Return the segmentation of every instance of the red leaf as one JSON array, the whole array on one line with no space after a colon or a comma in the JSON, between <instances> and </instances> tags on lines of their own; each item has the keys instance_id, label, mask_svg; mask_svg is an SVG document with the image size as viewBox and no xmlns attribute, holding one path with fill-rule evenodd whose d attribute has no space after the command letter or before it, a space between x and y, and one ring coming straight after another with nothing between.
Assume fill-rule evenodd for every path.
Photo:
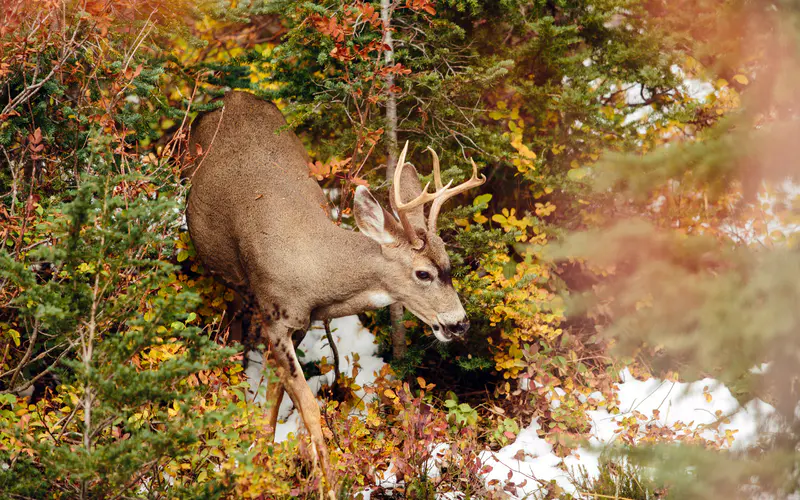
<instances>
[{"instance_id":1,"label":"red leaf","mask_svg":"<svg viewBox=\"0 0 800 500\"><path fill-rule=\"evenodd\" d=\"M42 133L40 127L37 127L33 133L29 135L29 139L31 143L35 145L40 143L42 139Z\"/></svg>"},{"instance_id":2,"label":"red leaf","mask_svg":"<svg viewBox=\"0 0 800 500\"><path fill-rule=\"evenodd\" d=\"M327 177L332 172L329 166L324 164L319 160L315 162L309 162L308 167L310 172L310 176L314 176L317 180L321 180Z\"/></svg>"},{"instance_id":3,"label":"red leaf","mask_svg":"<svg viewBox=\"0 0 800 500\"><path fill-rule=\"evenodd\" d=\"M436 12L433 6L433 2L429 0L406 0L406 7L416 11L424 11L431 15L435 15Z\"/></svg>"},{"instance_id":4,"label":"red leaf","mask_svg":"<svg viewBox=\"0 0 800 500\"><path fill-rule=\"evenodd\" d=\"M369 187L369 183L364 179L357 177L353 177L351 180L353 183L360 186Z\"/></svg>"}]
</instances>

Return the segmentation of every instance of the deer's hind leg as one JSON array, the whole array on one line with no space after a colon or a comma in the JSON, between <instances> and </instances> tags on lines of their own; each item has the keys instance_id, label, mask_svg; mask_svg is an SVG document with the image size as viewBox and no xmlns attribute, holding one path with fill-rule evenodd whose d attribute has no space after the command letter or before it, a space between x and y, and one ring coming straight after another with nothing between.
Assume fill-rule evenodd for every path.
<instances>
[{"instance_id":1,"label":"deer's hind leg","mask_svg":"<svg viewBox=\"0 0 800 500\"><path fill-rule=\"evenodd\" d=\"M317 400L304 377L301 366L296 356L291 334L298 329L279 319L271 321L265 321L264 329L272 347L271 353L276 365L281 384L289 395L300 415L311 439L315 465L320 467L324 476L324 490L327 497L334 498L335 481L331 470L328 449L322 433L322 422L320 410ZM269 409L275 412L276 420L278 404ZM270 420L274 417L270 412L268 416Z\"/></svg>"},{"instance_id":2,"label":"deer's hind leg","mask_svg":"<svg viewBox=\"0 0 800 500\"><path fill-rule=\"evenodd\" d=\"M267 387L266 397L266 401L268 405L267 415L268 423L271 429L267 439L274 442L274 437L281 404L283 400L285 392L285 388L281 380L270 381ZM305 331L298 329L292 337L293 347L295 354L298 346L304 337ZM273 369L277 369L278 365L277 359L274 352L274 347L271 347L265 359ZM298 331L302 334L297 335Z\"/></svg>"},{"instance_id":3,"label":"deer's hind leg","mask_svg":"<svg viewBox=\"0 0 800 500\"><path fill-rule=\"evenodd\" d=\"M285 389L281 379L270 381L267 387L266 397L266 401L268 405L267 414L267 420L270 428L268 438L270 442L274 441L274 437L280 408L284 395ZM269 356L269 360L270 364L273 368L277 368L277 360L271 350Z\"/></svg>"}]
</instances>

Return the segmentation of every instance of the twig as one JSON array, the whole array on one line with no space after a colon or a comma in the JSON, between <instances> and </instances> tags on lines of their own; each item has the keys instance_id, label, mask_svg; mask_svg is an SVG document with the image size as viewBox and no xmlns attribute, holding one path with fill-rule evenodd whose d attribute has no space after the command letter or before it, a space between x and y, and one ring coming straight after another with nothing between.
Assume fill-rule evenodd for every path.
<instances>
[{"instance_id":1,"label":"twig","mask_svg":"<svg viewBox=\"0 0 800 500\"><path fill-rule=\"evenodd\" d=\"M122 488L117 494L109 500L116 500L123 496L122 495L139 481L147 474L158 464L158 460L154 459L148 464L144 465L144 470L132 479L126 484Z\"/></svg>"},{"instance_id":2,"label":"twig","mask_svg":"<svg viewBox=\"0 0 800 500\"><path fill-rule=\"evenodd\" d=\"M57 62L48 74L40 81L28 86L5 106L0 114L0 116L5 115L37 94L43 85L49 81L61 68L66 63L67 59L75 53L83 44L88 38L88 36L70 51L65 48L65 54ZM79 19L72 37L68 45L73 45L79 30L81 20Z\"/></svg>"},{"instance_id":3,"label":"twig","mask_svg":"<svg viewBox=\"0 0 800 500\"><path fill-rule=\"evenodd\" d=\"M1 393L18 393L26 390L37 381L51 371L59 362L69 351L75 344L73 343L59 355L57 359L53 363L40 373L36 376L31 379L24 384L18 387L8 390L0 392Z\"/></svg>"},{"instance_id":4,"label":"twig","mask_svg":"<svg viewBox=\"0 0 800 500\"><path fill-rule=\"evenodd\" d=\"M326 335L333 355L334 361L334 376L333 386L337 385L340 379L339 356L338 349L334 341L330 328L330 320L324 320L323 322Z\"/></svg>"},{"instance_id":5,"label":"twig","mask_svg":"<svg viewBox=\"0 0 800 500\"><path fill-rule=\"evenodd\" d=\"M35 357L26 361L27 364L34 363L42 359L48 355L52 351L63 347L64 343L61 343L46 350L42 352ZM17 368L13 368L1 373L0 374L0 379L1 379L15 372ZM0 363L0 367L5 361L5 357L2 363Z\"/></svg>"},{"instance_id":6,"label":"twig","mask_svg":"<svg viewBox=\"0 0 800 500\"><path fill-rule=\"evenodd\" d=\"M14 383L23 367L27 364L36 343L39 331L39 321L37 318L34 323L33 331L30 339L28 347L22 359L18 364L11 377L9 384L10 387L13 387Z\"/></svg>"},{"instance_id":7,"label":"twig","mask_svg":"<svg viewBox=\"0 0 800 500\"><path fill-rule=\"evenodd\" d=\"M634 500L627 497L622 497L617 495L611 496L613 495L609 495L587 492L580 492L580 494L585 495L591 496L599 498L604 498L618 500Z\"/></svg>"}]
</instances>

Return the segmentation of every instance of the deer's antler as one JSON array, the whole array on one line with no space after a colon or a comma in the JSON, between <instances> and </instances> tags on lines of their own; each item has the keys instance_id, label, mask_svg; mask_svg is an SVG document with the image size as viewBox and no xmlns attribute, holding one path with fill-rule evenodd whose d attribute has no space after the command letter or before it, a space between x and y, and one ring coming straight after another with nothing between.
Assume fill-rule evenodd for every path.
<instances>
[{"instance_id":1,"label":"deer's antler","mask_svg":"<svg viewBox=\"0 0 800 500\"><path fill-rule=\"evenodd\" d=\"M450 198L467 190L481 185L486 181L486 177L482 175L478 177L476 164L470 158L473 168L472 177L464 183L451 188L452 180L443 186L441 178L439 158L435 151L429 147L427 149L431 152L433 160L433 175L436 190L432 193L428 191L430 183L426 184L420 195L408 202L403 203L400 193L400 181L408 146L407 141L398 160L395 170L393 183L396 208L405 232L413 246L417 246L419 239L413 227L408 220L406 212L428 202L433 201L428 218L428 230L435 233L437 229L437 218L442 205Z\"/></svg>"},{"instance_id":2,"label":"deer's antler","mask_svg":"<svg viewBox=\"0 0 800 500\"><path fill-rule=\"evenodd\" d=\"M465 182L450 189L449 187L452 181L446 186L441 185L439 162L438 156L432 148L428 147L433 157L434 179L437 189L438 196L433 200L428 218L428 230L435 233L437 230L437 220L439 212L443 204L450 198L474 187L480 186L486 181L486 177L482 174L478 178L477 171L477 166L471 158L470 161L473 168L473 172L471 178Z\"/></svg>"},{"instance_id":3,"label":"deer's antler","mask_svg":"<svg viewBox=\"0 0 800 500\"><path fill-rule=\"evenodd\" d=\"M395 207L407 237L414 247L418 246L420 242L415 230L409 221L407 215L407 211L434 200L443 195L450 183L446 186L441 186L440 176L438 170L438 162L435 163L435 173L434 175L437 186L437 191L432 193L428 191L430 183L427 183L419 196L407 202L403 202L401 197L400 184L409 142L406 141L405 145L398 159L395 169L393 183Z\"/></svg>"}]
</instances>

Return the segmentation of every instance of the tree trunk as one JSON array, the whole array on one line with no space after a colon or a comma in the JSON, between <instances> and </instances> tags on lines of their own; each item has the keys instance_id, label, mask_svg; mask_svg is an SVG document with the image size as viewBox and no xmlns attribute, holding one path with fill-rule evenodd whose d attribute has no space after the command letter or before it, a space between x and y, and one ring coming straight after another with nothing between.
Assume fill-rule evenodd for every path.
<instances>
[{"instance_id":1,"label":"tree trunk","mask_svg":"<svg viewBox=\"0 0 800 500\"><path fill-rule=\"evenodd\" d=\"M394 76L390 73L385 78L387 95L386 106L386 123L387 153L386 178L390 183L395 171L398 152L396 97L392 90L394 83ZM404 357L406 353L406 329L402 322L404 311L402 304L396 303L390 306L391 321L393 329L392 334L393 359L398 360ZM384 56L386 67L394 64L393 49L393 42L391 30L391 0L381 0L381 18L383 23L384 37L384 44L388 47L384 52Z\"/></svg>"}]
</instances>

